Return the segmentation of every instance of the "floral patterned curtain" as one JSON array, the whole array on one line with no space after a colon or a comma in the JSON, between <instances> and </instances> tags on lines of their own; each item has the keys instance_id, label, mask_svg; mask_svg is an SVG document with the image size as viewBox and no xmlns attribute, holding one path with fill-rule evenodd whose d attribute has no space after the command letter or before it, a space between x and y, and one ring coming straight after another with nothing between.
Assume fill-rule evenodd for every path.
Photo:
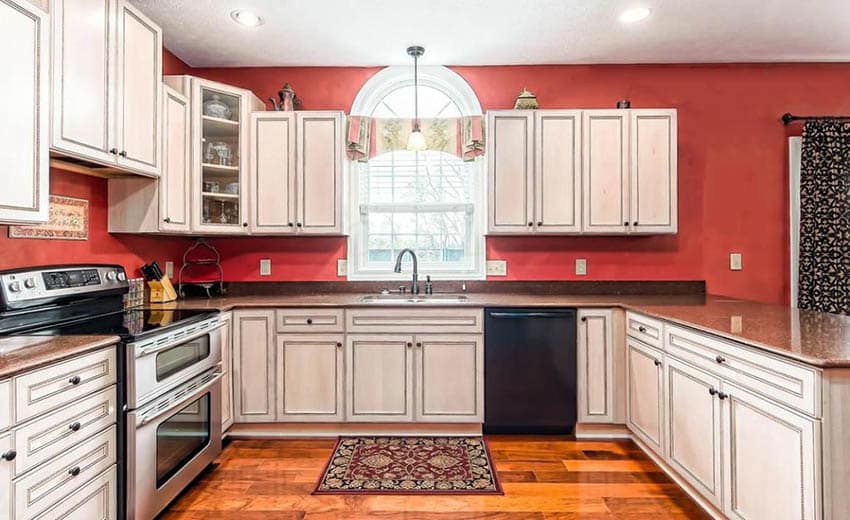
<instances>
[{"instance_id":1,"label":"floral patterned curtain","mask_svg":"<svg viewBox=\"0 0 850 520\"><path fill-rule=\"evenodd\" d=\"M362 116L350 116L348 121L347 144L347 152L349 159L364 162L370 158L391 151L406 150L408 138L415 122L411 119L392 119L370 118ZM462 118L420 119L420 126L429 150L441 151L456 155L466 161L471 161L484 154L485 146L483 116L472 116Z\"/></svg>"}]
</instances>

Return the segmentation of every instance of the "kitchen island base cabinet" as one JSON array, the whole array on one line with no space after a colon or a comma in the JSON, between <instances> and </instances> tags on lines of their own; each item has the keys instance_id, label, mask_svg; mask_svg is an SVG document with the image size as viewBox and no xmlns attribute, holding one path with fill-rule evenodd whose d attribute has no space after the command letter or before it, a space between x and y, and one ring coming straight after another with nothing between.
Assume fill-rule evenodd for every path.
<instances>
[{"instance_id":1,"label":"kitchen island base cabinet","mask_svg":"<svg viewBox=\"0 0 850 520\"><path fill-rule=\"evenodd\" d=\"M276 418L275 391L275 348L274 344L275 314L273 310L248 310L244 311L234 311L232 321L234 396L234 420L239 423L254 422L274 422Z\"/></svg>"},{"instance_id":2,"label":"kitchen island base cabinet","mask_svg":"<svg viewBox=\"0 0 850 520\"><path fill-rule=\"evenodd\" d=\"M340 334L283 334L277 336L276 342L277 376L277 421L282 422L341 422L345 416L343 383L344 379L344 336Z\"/></svg>"},{"instance_id":3,"label":"kitchen island base cabinet","mask_svg":"<svg viewBox=\"0 0 850 520\"><path fill-rule=\"evenodd\" d=\"M401 335L348 335L346 350L347 361L346 370L346 380L348 412L347 419L352 422L409 422L413 420L413 337Z\"/></svg>"},{"instance_id":4,"label":"kitchen island base cabinet","mask_svg":"<svg viewBox=\"0 0 850 520\"><path fill-rule=\"evenodd\" d=\"M663 454L663 424L664 419L663 404L664 397L663 390L663 354L659 351L630 338L627 341L627 386L628 390L627 409L627 424L632 432L640 438L652 449Z\"/></svg>"}]
</instances>

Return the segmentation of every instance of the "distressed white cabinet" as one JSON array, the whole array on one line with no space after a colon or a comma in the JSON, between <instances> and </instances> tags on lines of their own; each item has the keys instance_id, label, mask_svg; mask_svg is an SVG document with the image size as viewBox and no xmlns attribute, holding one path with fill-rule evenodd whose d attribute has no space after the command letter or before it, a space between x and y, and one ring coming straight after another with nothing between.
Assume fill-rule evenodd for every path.
<instances>
[{"instance_id":1,"label":"distressed white cabinet","mask_svg":"<svg viewBox=\"0 0 850 520\"><path fill-rule=\"evenodd\" d=\"M221 318L223 324L221 331L222 382L221 386L222 390L221 406L222 432L224 432L230 428L234 422L234 408L233 404L234 394L233 385L234 381L233 370L232 312L222 313Z\"/></svg>"},{"instance_id":2,"label":"distressed white cabinet","mask_svg":"<svg viewBox=\"0 0 850 520\"><path fill-rule=\"evenodd\" d=\"M279 334L276 339L277 351L276 355L277 387L277 421L282 422L340 422L345 418L344 395L344 343L345 339L343 334Z\"/></svg>"},{"instance_id":3,"label":"distressed white cabinet","mask_svg":"<svg viewBox=\"0 0 850 520\"><path fill-rule=\"evenodd\" d=\"M0 85L0 98L4 99L3 123L0 127L0 162L3 166L3 188L0 192L0 222L46 222L48 218L49 166L48 150L49 142L49 53L50 29L47 14L24 0L0 0L0 60L3 64L5 80Z\"/></svg>"},{"instance_id":4,"label":"distressed white cabinet","mask_svg":"<svg viewBox=\"0 0 850 520\"><path fill-rule=\"evenodd\" d=\"M344 146L342 140L344 117L343 112L298 111L296 115L296 153L297 157L296 174L296 228L299 233L314 234L338 234L342 233L343 167L343 158Z\"/></svg>"},{"instance_id":5,"label":"distressed white cabinet","mask_svg":"<svg viewBox=\"0 0 850 520\"><path fill-rule=\"evenodd\" d=\"M51 147L59 153L115 168L151 176L159 176L161 152L160 132L162 63L162 30L125 0L52 0L50 9L53 25L52 109L53 131Z\"/></svg>"},{"instance_id":6,"label":"distressed white cabinet","mask_svg":"<svg viewBox=\"0 0 850 520\"><path fill-rule=\"evenodd\" d=\"M721 383L719 378L668 356L665 365L667 428L667 460L676 471L715 506L720 508L722 495L721 452L722 436L721 401L718 397Z\"/></svg>"},{"instance_id":7,"label":"distressed white cabinet","mask_svg":"<svg viewBox=\"0 0 850 520\"><path fill-rule=\"evenodd\" d=\"M275 390L275 356L274 337L275 319L273 310L234 310L232 319L234 396L234 420L238 423L261 422L274 422L276 417Z\"/></svg>"},{"instance_id":8,"label":"distressed white cabinet","mask_svg":"<svg viewBox=\"0 0 850 520\"><path fill-rule=\"evenodd\" d=\"M631 222L631 233L657 234L662 233L675 233L677 228L677 110L650 109L633 109L629 111L630 126L630 159L629 210Z\"/></svg>"},{"instance_id":9,"label":"distressed white cabinet","mask_svg":"<svg viewBox=\"0 0 850 520\"><path fill-rule=\"evenodd\" d=\"M651 449L662 455L663 451L664 410L663 375L663 356L662 352L631 338L627 338L627 424L632 432L639 438Z\"/></svg>"},{"instance_id":10,"label":"distressed white cabinet","mask_svg":"<svg viewBox=\"0 0 850 520\"><path fill-rule=\"evenodd\" d=\"M820 422L802 416L740 387L724 381L721 388L724 393L723 429L725 433L723 451L724 482L726 487L724 513L730 518L737 519L804 520L821 518L819 481L821 472L820 447ZM826 463L839 464L838 459Z\"/></svg>"},{"instance_id":11,"label":"distressed white cabinet","mask_svg":"<svg viewBox=\"0 0 850 520\"><path fill-rule=\"evenodd\" d=\"M0 520L10 520L14 518L14 513L12 496L13 496L14 459L10 460L14 445L11 432L0 435Z\"/></svg>"},{"instance_id":12,"label":"distressed white cabinet","mask_svg":"<svg viewBox=\"0 0 850 520\"><path fill-rule=\"evenodd\" d=\"M488 112L488 127L491 134L488 140L489 196L489 232L495 234L576 233L581 231L580 196L581 191L580 164L581 111L565 110L550 110L530 111L507 110Z\"/></svg>"},{"instance_id":13,"label":"distressed white cabinet","mask_svg":"<svg viewBox=\"0 0 850 520\"><path fill-rule=\"evenodd\" d=\"M295 112L271 111L251 113L250 192L250 214L249 221L251 233L295 234L296 230L296 156L295 137L296 131Z\"/></svg>"},{"instance_id":14,"label":"distressed white cabinet","mask_svg":"<svg viewBox=\"0 0 850 520\"><path fill-rule=\"evenodd\" d=\"M629 110L585 110L583 114L582 163L583 195L583 230L588 233L627 233L630 225L629 203Z\"/></svg>"},{"instance_id":15,"label":"distressed white cabinet","mask_svg":"<svg viewBox=\"0 0 850 520\"><path fill-rule=\"evenodd\" d=\"M577 379L578 419L579 423L615 423L614 410L614 354L613 311L605 309L579 309L578 315L577 356L578 375Z\"/></svg>"},{"instance_id":16,"label":"distressed white cabinet","mask_svg":"<svg viewBox=\"0 0 850 520\"><path fill-rule=\"evenodd\" d=\"M424 422L483 422L484 393L483 350L483 337L476 335L456 335L420 334L415 337L415 371L416 405L415 421Z\"/></svg>"},{"instance_id":17,"label":"distressed white cabinet","mask_svg":"<svg viewBox=\"0 0 850 520\"><path fill-rule=\"evenodd\" d=\"M413 354L414 337L409 335L368 335L354 334L347 336L346 353L346 403L348 407L347 420L354 422L410 422L414 419L413 404Z\"/></svg>"}]
</instances>

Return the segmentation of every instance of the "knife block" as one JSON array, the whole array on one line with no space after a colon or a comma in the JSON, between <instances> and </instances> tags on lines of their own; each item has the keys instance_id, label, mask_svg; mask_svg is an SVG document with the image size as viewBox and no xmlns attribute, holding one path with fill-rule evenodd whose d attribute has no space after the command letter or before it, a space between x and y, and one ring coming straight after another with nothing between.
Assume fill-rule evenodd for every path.
<instances>
[{"instance_id":1,"label":"knife block","mask_svg":"<svg viewBox=\"0 0 850 520\"><path fill-rule=\"evenodd\" d=\"M167 276L163 276L163 278L159 280L151 280L147 282L150 291L149 300L152 303L163 303L175 301L177 298L177 294L172 284Z\"/></svg>"}]
</instances>

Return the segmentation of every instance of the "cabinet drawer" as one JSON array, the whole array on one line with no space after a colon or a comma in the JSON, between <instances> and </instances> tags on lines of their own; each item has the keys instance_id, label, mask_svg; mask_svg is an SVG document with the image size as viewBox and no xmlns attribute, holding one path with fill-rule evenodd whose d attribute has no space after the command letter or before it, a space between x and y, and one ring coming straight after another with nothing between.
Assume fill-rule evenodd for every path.
<instances>
[{"instance_id":1,"label":"cabinet drawer","mask_svg":"<svg viewBox=\"0 0 850 520\"><path fill-rule=\"evenodd\" d=\"M63 453L89 437L115 423L116 419L116 390L114 385L75 403L15 429L15 442L17 454L15 461L15 474L20 475L31 468Z\"/></svg>"},{"instance_id":2,"label":"cabinet drawer","mask_svg":"<svg viewBox=\"0 0 850 520\"><path fill-rule=\"evenodd\" d=\"M663 326L662 322L633 312L626 312L626 326L627 334L648 344L659 348L663 348L663 339L662 332Z\"/></svg>"},{"instance_id":3,"label":"cabinet drawer","mask_svg":"<svg viewBox=\"0 0 850 520\"><path fill-rule=\"evenodd\" d=\"M11 382L8 380L0 382L0 431L4 431L10 427L12 422L12 411Z\"/></svg>"},{"instance_id":4,"label":"cabinet drawer","mask_svg":"<svg viewBox=\"0 0 850 520\"><path fill-rule=\"evenodd\" d=\"M31 418L41 415L45 412L76 401L81 397L115 383L116 379L116 353L114 348L108 348L21 375L14 379L15 389L15 411L16 423L21 423Z\"/></svg>"},{"instance_id":5,"label":"cabinet drawer","mask_svg":"<svg viewBox=\"0 0 850 520\"><path fill-rule=\"evenodd\" d=\"M753 348L677 326L666 326L665 346L668 352L678 357L714 372L729 381L760 393L765 396L816 417L820 415L820 374L817 370L780 359L773 356L756 352Z\"/></svg>"},{"instance_id":6,"label":"cabinet drawer","mask_svg":"<svg viewBox=\"0 0 850 520\"><path fill-rule=\"evenodd\" d=\"M116 467L113 466L87 483L54 507L37 518L40 520L117 520L117 490Z\"/></svg>"},{"instance_id":7,"label":"cabinet drawer","mask_svg":"<svg viewBox=\"0 0 850 520\"><path fill-rule=\"evenodd\" d=\"M346 332L351 333L378 333L382 332L399 333L483 333L483 309L464 309L454 308L432 309L382 308L380 309L357 309L348 311Z\"/></svg>"},{"instance_id":8,"label":"cabinet drawer","mask_svg":"<svg viewBox=\"0 0 850 520\"><path fill-rule=\"evenodd\" d=\"M344 313L343 309L314 309L280 309L276 311L276 316L277 332L281 333L338 332L344 332Z\"/></svg>"},{"instance_id":9,"label":"cabinet drawer","mask_svg":"<svg viewBox=\"0 0 850 520\"><path fill-rule=\"evenodd\" d=\"M16 480L13 485L15 500L15 519L30 519L72 493L86 482L116 463L116 428L113 426L78 445L50 462Z\"/></svg>"}]
</instances>

